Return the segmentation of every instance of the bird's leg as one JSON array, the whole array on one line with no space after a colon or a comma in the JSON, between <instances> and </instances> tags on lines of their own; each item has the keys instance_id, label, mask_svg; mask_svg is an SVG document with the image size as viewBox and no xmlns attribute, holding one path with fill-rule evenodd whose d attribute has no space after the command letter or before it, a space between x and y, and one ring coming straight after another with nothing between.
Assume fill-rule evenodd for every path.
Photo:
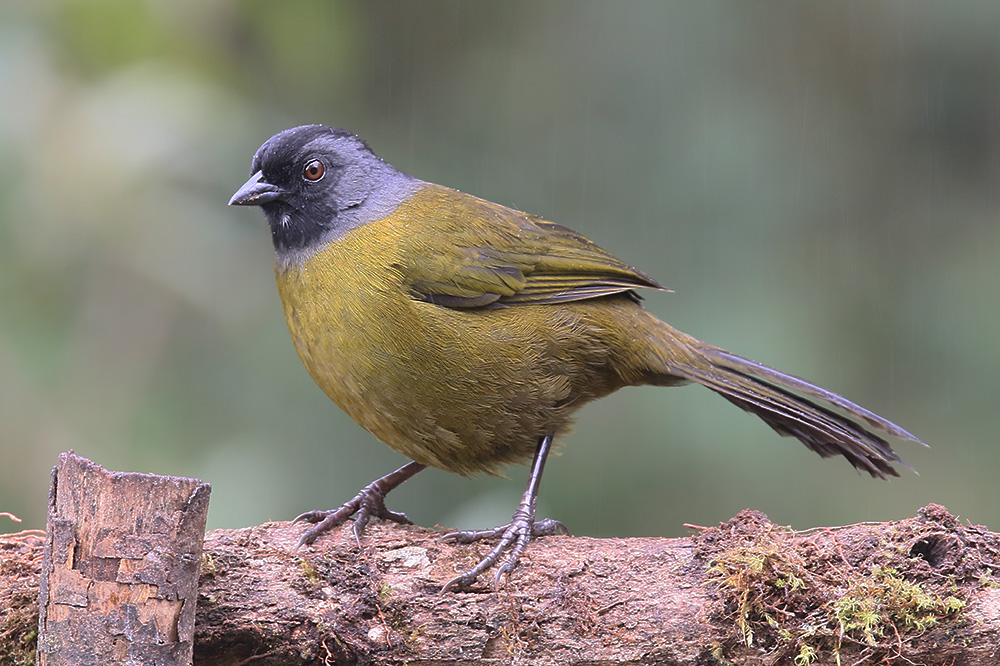
<instances>
[{"instance_id":1,"label":"bird's leg","mask_svg":"<svg viewBox=\"0 0 1000 666\"><path fill-rule=\"evenodd\" d=\"M302 534L297 547L312 544L319 535L339 525L352 515L357 514L353 528L355 536L359 543L363 532L371 517L376 517L402 524L412 524L405 514L391 511L384 504L385 495L425 468L426 465L411 461L397 470L374 481L360 491L353 499L336 509L321 511L311 511L299 515L293 522L317 523Z\"/></svg>"},{"instance_id":2,"label":"bird's leg","mask_svg":"<svg viewBox=\"0 0 1000 666\"><path fill-rule=\"evenodd\" d=\"M483 539L499 537L500 541L480 562L467 571L449 581L443 588L442 592L471 585L479 575L499 561L505 552L509 551L507 558L497 569L493 584L498 585L501 577L515 568L521 555L532 537L567 534L568 530L561 522L550 519L534 521L539 486L546 459L551 447L553 435L547 434L539 440L532 464L527 487L520 503L510 523L489 530L452 532L441 537L460 543L470 543Z\"/></svg>"}]
</instances>

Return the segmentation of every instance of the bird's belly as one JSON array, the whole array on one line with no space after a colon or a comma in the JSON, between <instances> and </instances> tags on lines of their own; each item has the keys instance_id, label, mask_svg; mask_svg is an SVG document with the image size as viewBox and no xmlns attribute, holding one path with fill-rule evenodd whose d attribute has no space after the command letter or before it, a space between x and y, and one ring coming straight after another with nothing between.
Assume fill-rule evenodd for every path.
<instances>
[{"instance_id":1,"label":"bird's belly","mask_svg":"<svg viewBox=\"0 0 1000 666\"><path fill-rule=\"evenodd\" d=\"M540 325L530 316L529 306L504 310L454 310L410 299L400 291L396 298L374 289L358 298L355 290L326 290L298 276L279 276L279 287L291 336L301 360L318 386L355 421L394 449L416 461L466 475L498 472L504 464L529 460L539 436L566 431L576 407L598 395L584 395L600 383L584 376L588 368L567 342L567 337L552 332L570 329L550 322ZM545 317L558 312L546 307Z\"/></svg>"}]
</instances>

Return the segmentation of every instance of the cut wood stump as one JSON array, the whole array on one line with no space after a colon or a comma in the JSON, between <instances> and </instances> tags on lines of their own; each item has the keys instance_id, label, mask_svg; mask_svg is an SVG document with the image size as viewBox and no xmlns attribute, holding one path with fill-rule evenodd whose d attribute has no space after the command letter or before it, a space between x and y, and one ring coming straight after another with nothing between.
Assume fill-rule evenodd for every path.
<instances>
[{"instance_id":1,"label":"cut wood stump","mask_svg":"<svg viewBox=\"0 0 1000 666\"><path fill-rule=\"evenodd\" d=\"M104 666L141 664L145 666L188 666L192 661L196 599L210 486L197 480L147 474L110 472L71 452L62 455L52 475L39 597L38 665L43 666Z\"/></svg>"}]
</instances>

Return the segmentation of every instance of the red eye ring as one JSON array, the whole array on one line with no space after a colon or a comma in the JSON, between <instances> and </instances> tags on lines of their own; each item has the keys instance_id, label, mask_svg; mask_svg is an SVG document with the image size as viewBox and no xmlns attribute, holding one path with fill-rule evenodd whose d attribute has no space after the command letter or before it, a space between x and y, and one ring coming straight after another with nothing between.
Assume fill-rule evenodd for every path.
<instances>
[{"instance_id":1,"label":"red eye ring","mask_svg":"<svg viewBox=\"0 0 1000 666\"><path fill-rule=\"evenodd\" d=\"M317 159L313 159L304 166L302 177L307 180L313 182L321 180L325 173L325 167L321 161Z\"/></svg>"}]
</instances>

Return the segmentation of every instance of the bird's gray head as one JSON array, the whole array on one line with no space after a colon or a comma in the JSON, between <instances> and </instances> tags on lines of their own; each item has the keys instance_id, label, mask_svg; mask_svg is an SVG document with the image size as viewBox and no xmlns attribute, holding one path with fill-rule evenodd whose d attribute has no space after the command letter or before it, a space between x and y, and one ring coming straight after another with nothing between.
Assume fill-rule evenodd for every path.
<instances>
[{"instance_id":1,"label":"bird's gray head","mask_svg":"<svg viewBox=\"0 0 1000 666\"><path fill-rule=\"evenodd\" d=\"M251 178L231 197L230 205L260 206L270 225L275 249L280 261L306 257L324 243L335 239L352 228L389 214L416 189L416 181L377 157L363 140L350 132L321 125L307 125L286 130L273 136L258 149L251 163Z\"/></svg>"}]
</instances>

